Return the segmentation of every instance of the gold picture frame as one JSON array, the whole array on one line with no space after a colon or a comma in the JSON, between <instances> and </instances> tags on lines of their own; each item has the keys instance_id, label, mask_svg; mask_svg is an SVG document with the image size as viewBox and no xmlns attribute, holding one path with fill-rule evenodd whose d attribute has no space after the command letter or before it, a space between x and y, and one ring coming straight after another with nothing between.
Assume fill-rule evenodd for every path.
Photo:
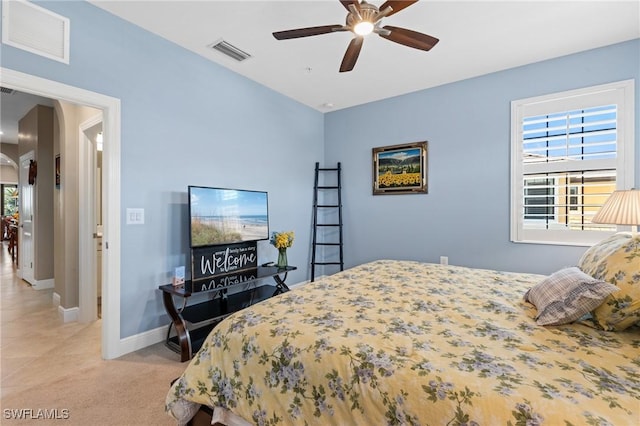
<instances>
[{"instance_id":1,"label":"gold picture frame","mask_svg":"<svg viewBox=\"0 0 640 426\"><path fill-rule=\"evenodd\" d=\"M373 195L392 194L403 194L428 193L427 179L428 141L372 148L373 162Z\"/></svg>"}]
</instances>

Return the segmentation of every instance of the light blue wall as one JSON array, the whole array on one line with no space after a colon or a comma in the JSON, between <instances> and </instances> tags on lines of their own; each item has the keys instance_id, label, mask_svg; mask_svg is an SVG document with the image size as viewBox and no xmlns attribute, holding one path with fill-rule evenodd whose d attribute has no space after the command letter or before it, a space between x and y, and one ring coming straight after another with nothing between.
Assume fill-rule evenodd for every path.
<instances>
[{"instance_id":1,"label":"light blue wall","mask_svg":"<svg viewBox=\"0 0 640 426\"><path fill-rule=\"evenodd\" d=\"M448 256L451 264L516 271L548 273L565 266L575 265L586 248L578 247L510 243L509 231L510 185L510 101L518 99L627 79L636 79L636 186L640 188L640 121L638 117L640 110L640 39L454 83L435 88L325 114L325 156L327 163L341 161L344 169L345 258L348 266L379 258L408 259L438 262L441 255ZM429 140L429 195L372 195L372 147Z\"/></svg>"},{"instance_id":2,"label":"light blue wall","mask_svg":"<svg viewBox=\"0 0 640 426\"><path fill-rule=\"evenodd\" d=\"M269 191L270 230L293 230L297 233L294 246L289 252L289 262L301 268L290 275L287 282L299 282L308 278L310 228L314 163L323 160L323 114L309 108L126 22L85 2L46 2L39 4L71 20L71 56L69 66L3 45L1 52L1 66L122 99L122 150L121 318L121 338L134 335L169 323L157 287L168 282L173 267L188 264L188 251L186 191L188 185L217 186ZM145 208L145 225L126 225L124 214L126 207ZM278 252L265 241L258 246L260 262L275 260Z\"/></svg>"},{"instance_id":3,"label":"light blue wall","mask_svg":"<svg viewBox=\"0 0 640 426\"><path fill-rule=\"evenodd\" d=\"M325 116L83 2L44 2L39 4L72 20L71 64L61 64L4 45L0 47L1 66L122 99L122 213L121 338L134 335L168 323L156 286L166 282L172 267L188 263L186 188L188 184L268 190L271 230L294 230L297 238L288 260L301 268L289 277L290 283L308 279L313 167L316 161L329 165L341 160L343 167L346 255L347 267L378 258L416 259L437 262L440 255L448 255L452 264L544 273L575 263L584 248L515 244L509 242L509 122L510 100L630 78L640 79L638 67L640 46L639 40L468 80L329 114ZM429 140L429 195L371 196L371 147L422 140ZM146 213L144 226L125 226L124 210L128 207L143 207ZM261 262L275 259L276 251L264 241L259 246ZM640 146L635 158L640 167Z\"/></svg>"}]
</instances>

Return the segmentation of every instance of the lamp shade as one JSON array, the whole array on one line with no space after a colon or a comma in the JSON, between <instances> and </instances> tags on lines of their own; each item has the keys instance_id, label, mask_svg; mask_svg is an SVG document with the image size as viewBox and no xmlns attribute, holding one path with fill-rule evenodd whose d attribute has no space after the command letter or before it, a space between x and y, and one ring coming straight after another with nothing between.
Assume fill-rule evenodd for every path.
<instances>
[{"instance_id":1,"label":"lamp shade","mask_svg":"<svg viewBox=\"0 0 640 426\"><path fill-rule=\"evenodd\" d=\"M610 197L590 222L597 223L635 226L640 225L640 190L634 189L629 190L620 190L614 191Z\"/></svg>"}]
</instances>

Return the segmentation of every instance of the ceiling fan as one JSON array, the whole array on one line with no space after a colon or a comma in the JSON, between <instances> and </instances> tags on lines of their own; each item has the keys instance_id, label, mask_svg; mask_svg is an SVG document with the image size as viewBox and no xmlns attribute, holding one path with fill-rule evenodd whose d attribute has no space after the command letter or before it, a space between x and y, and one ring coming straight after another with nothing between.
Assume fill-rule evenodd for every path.
<instances>
[{"instance_id":1,"label":"ceiling fan","mask_svg":"<svg viewBox=\"0 0 640 426\"><path fill-rule=\"evenodd\" d=\"M296 29L274 32L273 35L276 39L281 40L312 36L341 31L352 31L355 36L350 43L343 58L339 72L350 72L354 67L363 44L364 36L373 32L386 39L413 48L428 51L440 40L431 36L403 28L392 26L381 26L382 18L393 15L417 2L419 0L407 1L389 0L382 4L379 8L363 0L338 0L349 12L346 17L346 25L337 24Z\"/></svg>"}]
</instances>

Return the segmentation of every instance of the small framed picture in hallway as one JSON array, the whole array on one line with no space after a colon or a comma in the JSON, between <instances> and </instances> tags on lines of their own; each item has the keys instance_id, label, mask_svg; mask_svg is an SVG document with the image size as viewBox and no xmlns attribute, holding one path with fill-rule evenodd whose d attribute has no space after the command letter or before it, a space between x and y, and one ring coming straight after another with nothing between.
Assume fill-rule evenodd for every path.
<instances>
[{"instance_id":1,"label":"small framed picture in hallway","mask_svg":"<svg viewBox=\"0 0 640 426\"><path fill-rule=\"evenodd\" d=\"M61 179L60 172L60 156L58 153L55 158L55 183L56 187L59 187L60 185L60 177Z\"/></svg>"}]
</instances>

